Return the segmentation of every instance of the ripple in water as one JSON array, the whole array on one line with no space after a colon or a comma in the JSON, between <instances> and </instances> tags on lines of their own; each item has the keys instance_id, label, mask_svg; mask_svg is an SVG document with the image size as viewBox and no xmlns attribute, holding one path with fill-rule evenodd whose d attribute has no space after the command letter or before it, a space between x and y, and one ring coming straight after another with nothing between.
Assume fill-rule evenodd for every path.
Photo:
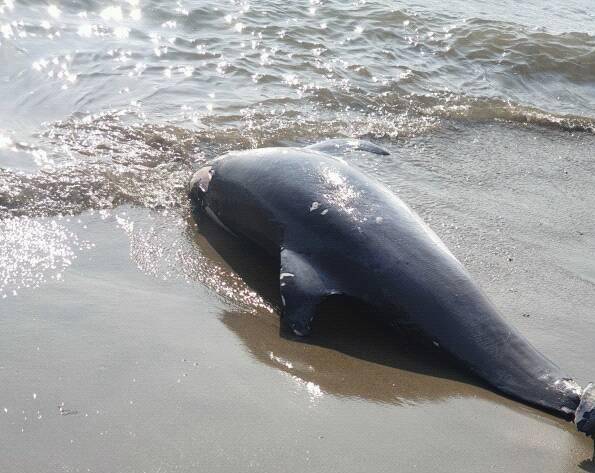
<instances>
[{"instance_id":1,"label":"ripple in water","mask_svg":"<svg viewBox=\"0 0 595 473\"><path fill-rule=\"evenodd\" d=\"M165 281L170 280L182 280L188 283L199 283L227 301L238 305L252 313L264 311L270 313L274 308L248 286L238 275L216 263L213 259L207 257L193 241L192 232L195 232L196 224L190 223L190 217L178 211L163 210L159 212L142 213L134 212L119 212L114 215L115 222L127 235L130 245L130 257L140 270L147 274Z\"/></svg>"}]
</instances>

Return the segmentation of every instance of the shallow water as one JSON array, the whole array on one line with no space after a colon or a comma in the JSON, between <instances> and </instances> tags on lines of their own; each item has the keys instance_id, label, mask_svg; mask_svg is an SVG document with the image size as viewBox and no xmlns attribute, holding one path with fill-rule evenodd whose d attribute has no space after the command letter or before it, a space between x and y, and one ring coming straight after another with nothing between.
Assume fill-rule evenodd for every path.
<instances>
[{"instance_id":1,"label":"shallow water","mask_svg":"<svg viewBox=\"0 0 595 473\"><path fill-rule=\"evenodd\" d=\"M349 153L344 158L389 186L418 211L474 275L507 317L540 349L583 383L594 379L595 299L595 191L595 16L587 1L576 0L557 5L507 2L496 7L480 0L461 2L199 2L41 3L0 0L0 231L0 467L6 472L63 471L279 471L364 471L592 471L593 444L561 420L499 396L431 354L392 338L354 313L349 324L337 323L330 308L316 335L305 343L280 332L270 271L252 251L195 225L189 211L185 186L193 170L227 150L272 145L299 145L341 136L368 138L391 150L389 157Z\"/></svg>"}]
</instances>

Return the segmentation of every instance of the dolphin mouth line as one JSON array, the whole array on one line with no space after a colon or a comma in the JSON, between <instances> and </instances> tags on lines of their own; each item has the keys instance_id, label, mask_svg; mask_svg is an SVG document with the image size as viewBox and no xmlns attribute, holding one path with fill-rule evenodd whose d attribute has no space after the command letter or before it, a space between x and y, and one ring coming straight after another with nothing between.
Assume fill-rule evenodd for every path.
<instances>
[{"instance_id":1,"label":"dolphin mouth line","mask_svg":"<svg viewBox=\"0 0 595 473\"><path fill-rule=\"evenodd\" d=\"M232 235L237 237L237 235L227 226L223 223L211 208L207 205L203 207L208 216L218 225L223 229Z\"/></svg>"}]
</instances>

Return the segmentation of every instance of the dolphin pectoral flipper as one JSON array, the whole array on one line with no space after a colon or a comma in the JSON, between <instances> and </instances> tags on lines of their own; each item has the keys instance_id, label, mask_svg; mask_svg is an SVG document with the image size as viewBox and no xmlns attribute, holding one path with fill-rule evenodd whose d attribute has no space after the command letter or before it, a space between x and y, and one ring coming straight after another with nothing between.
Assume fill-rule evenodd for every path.
<instances>
[{"instance_id":1,"label":"dolphin pectoral flipper","mask_svg":"<svg viewBox=\"0 0 595 473\"><path fill-rule=\"evenodd\" d=\"M293 250L285 248L281 251L280 286L280 290L283 307L282 319L292 330L296 334L302 336L308 335L311 329L311 322L316 314L318 306L324 297L332 293L327 288L319 271L313 267L305 256Z\"/></svg>"},{"instance_id":2,"label":"dolphin pectoral flipper","mask_svg":"<svg viewBox=\"0 0 595 473\"><path fill-rule=\"evenodd\" d=\"M368 141L357 139L329 139L306 147L306 148L329 154L351 150L359 150L381 155L387 155L391 154L387 150Z\"/></svg>"}]
</instances>

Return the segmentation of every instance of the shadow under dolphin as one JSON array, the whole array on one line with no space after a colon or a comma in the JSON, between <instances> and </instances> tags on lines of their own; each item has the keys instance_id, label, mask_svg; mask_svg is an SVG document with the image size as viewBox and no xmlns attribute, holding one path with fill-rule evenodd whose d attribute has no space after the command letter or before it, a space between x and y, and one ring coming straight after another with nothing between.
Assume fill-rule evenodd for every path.
<instances>
[{"instance_id":1,"label":"shadow under dolphin","mask_svg":"<svg viewBox=\"0 0 595 473\"><path fill-rule=\"evenodd\" d=\"M253 357L261 363L318 385L322 391L340 397L362 398L369 401L397 405L410 405L466 397L480 398L532 416L566 430L572 431L564 421L556 416L530 407L493 391L487 383L459 367L455 360L438 354L433 346L421 343L395 330L387 330L385 325L374 317L365 316L373 310L355 300L340 296L330 297L320 307L314 331L307 338L295 336L279 319L281 303L278 279L279 261L249 241L234 237L201 212L196 210L190 223L198 222L197 230L189 235L200 248L202 253L215 264L227 268L240 277L253 290L263 297L274 309L276 316L258 307L254 315L240 309L222 312L222 321L242 342Z\"/></svg>"}]
</instances>

